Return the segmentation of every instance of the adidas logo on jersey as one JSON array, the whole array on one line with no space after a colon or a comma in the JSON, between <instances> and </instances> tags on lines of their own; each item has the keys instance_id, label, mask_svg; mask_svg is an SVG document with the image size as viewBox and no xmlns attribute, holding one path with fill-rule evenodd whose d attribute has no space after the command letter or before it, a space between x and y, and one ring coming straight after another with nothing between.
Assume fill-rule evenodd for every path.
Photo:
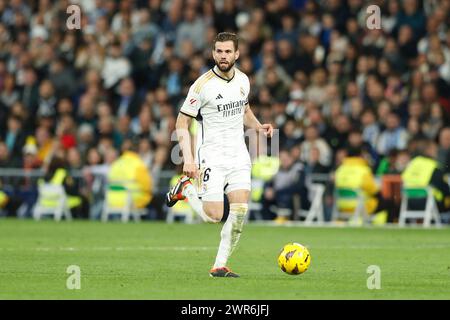
<instances>
[{"instance_id":1,"label":"adidas logo on jersey","mask_svg":"<svg viewBox=\"0 0 450 320\"><path fill-rule=\"evenodd\" d=\"M223 97L219 92L219 94L216 98L216 100L224 98Z\"/></svg>"}]
</instances>

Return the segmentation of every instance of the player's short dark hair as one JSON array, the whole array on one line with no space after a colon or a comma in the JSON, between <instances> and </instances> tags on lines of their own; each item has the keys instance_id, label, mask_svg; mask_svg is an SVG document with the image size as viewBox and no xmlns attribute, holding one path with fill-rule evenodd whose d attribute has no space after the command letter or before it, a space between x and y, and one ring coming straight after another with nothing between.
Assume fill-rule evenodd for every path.
<instances>
[{"instance_id":1,"label":"player's short dark hair","mask_svg":"<svg viewBox=\"0 0 450 320\"><path fill-rule=\"evenodd\" d=\"M213 45L213 50L215 50L215 46L216 42L220 42L231 41L233 42L235 51L239 50L238 49L239 38L238 37L235 33L227 32L222 32L218 34L214 40Z\"/></svg>"}]
</instances>

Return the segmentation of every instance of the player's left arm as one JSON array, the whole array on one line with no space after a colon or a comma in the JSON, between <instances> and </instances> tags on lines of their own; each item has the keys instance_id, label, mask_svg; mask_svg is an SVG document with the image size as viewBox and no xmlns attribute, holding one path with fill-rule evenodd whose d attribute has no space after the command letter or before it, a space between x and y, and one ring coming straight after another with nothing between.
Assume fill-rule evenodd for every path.
<instances>
[{"instance_id":1,"label":"player's left arm","mask_svg":"<svg viewBox=\"0 0 450 320\"><path fill-rule=\"evenodd\" d=\"M272 137L273 135L273 127L270 123L268 124L261 124L252 111L249 104L248 105L247 103L246 108L244 115L244 125L249 128L254 129L258 131L262 131L265 136Z\"/></svg>"}]
</instances>

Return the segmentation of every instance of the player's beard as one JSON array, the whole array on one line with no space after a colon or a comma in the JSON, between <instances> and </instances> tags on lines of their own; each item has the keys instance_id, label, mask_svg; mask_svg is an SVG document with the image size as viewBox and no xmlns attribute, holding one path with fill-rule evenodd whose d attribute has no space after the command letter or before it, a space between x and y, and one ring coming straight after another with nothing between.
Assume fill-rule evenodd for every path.
<instances>
[{"instance_id":1,"label":"player's beard","mask_svg":"<svg viewBox=\"0 0 450 320\"><path fill-rule=\"evenodd\" d=\"M221 66L220 62L216 61L216 65L220 71L226 73L230 71L233 67L235 63L235 61L231 62L226 61L228 64L224 66Z\"/></svg>"}]
</instances>

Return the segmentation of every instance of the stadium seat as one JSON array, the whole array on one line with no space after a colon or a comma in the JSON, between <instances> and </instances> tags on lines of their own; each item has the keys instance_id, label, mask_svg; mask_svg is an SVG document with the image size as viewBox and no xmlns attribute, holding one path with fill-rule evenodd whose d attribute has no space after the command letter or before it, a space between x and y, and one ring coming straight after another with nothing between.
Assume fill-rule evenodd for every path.
<instances>
[{"instance_id":1,"label":"stadium seat","mask_svg":"<svg viewBox=\"0 0 450 320\"><path fill-rule=\"evenodd\" d=\"M309 193L312 197L311 202L310 209L306 211L300 209L298 214L302 217L305 217L304 224L309 225L314 223L314 219L318 223L324 223L324 214L323 197L325 190L325 186L322 184L312 184L309 189Z\"/></svg>"},{"instance_id":2,"label":"stadium seat","mask_svg":"<svg viewBox=\"0 0 450 320\"><path fill-rule=\"evenodd\" d=\"M56 221L60 221L63 217L67 220L71 220L72 217L68 203L68 198L63 186L64 185L59 185L47 183L43 183L38 185L38 198L33 210L33 216L35 220L40 220L43 215L53 215Z\"/></svg>"},{"instance_id":3,"label":"stadium seat","mask_svg":"<svg viewBox=\"0 0 450 320\"><path fill-rule=\"evenodd\" d=\"M120 214L122 222L127 222L130 220L130 216L132 216L136 222L140 222L140 216L144 213L144 209L135 208L133 202L132 194L132 190L126 187L126 182L120 182L116 181L113 183L109 183L106 185L105 198L102 211L102 221L104 222L108 221L110 215L115 215Z\"/></svg>"},{"instance_id":4,"label":"stadium seat","mask_svg":"<svg viewBox=\"0 0 450 320\"><path fill-rule=\"evenodd\" d=\"M367 223L369 219L365 204L365 198L361 190L357 189L345 188L336 188L334 194L334 204L332 216L332 221L346 220L350 223L362 224ZM347 207L339 204L343 202L349 203L348 209Z\"/></svg>"},{"instance_id":5,"label":"stadium seat","mask_svg":"<svg viewBox=\"0 0 450 320\"><path fill-rule=\"evenodd\" d=\"M432 189L430 187L422 188L415 187L413 188L402 188L402 198L400 210L399 221L399 226L404 228L407 219L423 219L423 227L430 227L433 220L435 222L435 226L440 227L441 223L440 217L437 205L433 195ZM408 202L413 199L419 200L424 198L426 201L425 208L420 210L413 210L408 208Z\"/></svg>"}]
</instances>

